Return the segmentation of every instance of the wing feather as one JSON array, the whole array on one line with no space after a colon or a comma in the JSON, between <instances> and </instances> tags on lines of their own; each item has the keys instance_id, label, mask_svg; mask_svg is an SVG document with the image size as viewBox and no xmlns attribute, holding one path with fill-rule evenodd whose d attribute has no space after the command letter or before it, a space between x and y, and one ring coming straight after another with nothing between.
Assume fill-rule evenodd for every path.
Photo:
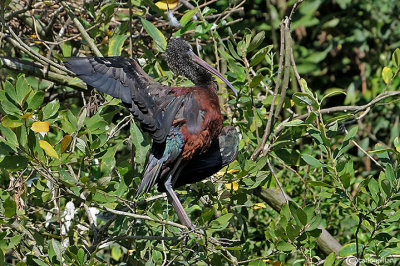
<instances>
[{"instance_id":1,"label":"wing feather","mask_svg":"<svg viewBox=\"0 0 400 266\"><path fill-rule=\"evenodd\" d=\"M75 73L78 77L89 85L100 91L122 100L128 107L133 116L141 123L143 130L147 131L156 143L160 143L164 142L168 134L175 116L181 107L184 97L175 97L169 87L161 85L153 80L143 71L135 60L122 57L70 57L66 59L66 67Z\"/></svg>"}]
</instances>

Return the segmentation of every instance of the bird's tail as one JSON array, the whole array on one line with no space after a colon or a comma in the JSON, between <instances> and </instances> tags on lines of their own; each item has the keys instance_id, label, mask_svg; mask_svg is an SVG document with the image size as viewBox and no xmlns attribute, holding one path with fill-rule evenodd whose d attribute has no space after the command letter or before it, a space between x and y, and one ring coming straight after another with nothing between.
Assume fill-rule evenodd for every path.
<instances>
[{"instance_id":1,"label":"bird's tail","mask_svg":"<svg viewBox=\"0 0 400 266\"><path fill-rule=\"evenodd\" d=\"M153 186L157 180L157 176L158 177L164 161L164 158L158 159L152 154L151 154L146 168L143 174L142 180L136 193L136 197L140 196L140 194L144 192L148 192Z\"/></svg>"}]
</instances>

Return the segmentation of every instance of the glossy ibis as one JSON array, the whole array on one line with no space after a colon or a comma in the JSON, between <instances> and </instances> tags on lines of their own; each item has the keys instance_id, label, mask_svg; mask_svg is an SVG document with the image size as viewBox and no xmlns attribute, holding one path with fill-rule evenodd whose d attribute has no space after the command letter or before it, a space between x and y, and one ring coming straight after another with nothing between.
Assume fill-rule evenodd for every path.
<instances>
[{"instance_id":1,"label":"glossy ibis","mask_svg":"<svg viewBox=\"0 0 400 266\"><path fill-rule=\"evenodd\" d=\"M143 71L135 60L121 57L72 57L66 58L66 67L72 71L82 80L100 91L122 100L136 120L140 122L142 130L148 133L153 140L150 156L139 187L137 193L148 192L156 182L160 191L166 191L182 224L192 229L194 227L184 210L173 188L186 184L197 182L213 174L236 158L238 147L238 135L235 129L230 126L222 128L223 118L220 109L216 85L212 74L219 76L237 96L236 89L216 70L200 58L196 56L187 42L176 37L168 43L165 55L167 63L173 72L183 75L194 83L194 87L170 87L162 85L151 78Z\"/></svg>"}]
</instances>

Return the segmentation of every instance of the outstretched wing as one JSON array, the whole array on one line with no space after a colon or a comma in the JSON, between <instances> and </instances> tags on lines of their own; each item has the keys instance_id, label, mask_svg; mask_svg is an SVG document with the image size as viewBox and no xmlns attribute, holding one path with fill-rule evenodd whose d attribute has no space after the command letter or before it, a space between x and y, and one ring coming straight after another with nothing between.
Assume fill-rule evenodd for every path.
<instances>
[{"instance_id":1,"label":"outstretched wing","mask_svg":"<svg viewBox=\"0 0 400 266\"><path fill-rule=\"evenodd\" d=\"M74 73L82 80L89 85L94 87L100 91L120 99L126 104L136 120L140 122L143 130L149 133L156 143L163 143L168 134L175 116L182 104L183 97L177 97L171 92L170 88L154 81L144 72L135 60L122 57L67 57L65 66Z\"/></svg>"}]
</instances>

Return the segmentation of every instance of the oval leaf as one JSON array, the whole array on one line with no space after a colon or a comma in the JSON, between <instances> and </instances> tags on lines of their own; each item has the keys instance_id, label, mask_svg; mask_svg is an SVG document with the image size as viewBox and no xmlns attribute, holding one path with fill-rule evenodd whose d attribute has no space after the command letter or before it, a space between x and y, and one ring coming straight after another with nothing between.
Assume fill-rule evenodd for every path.
<instances>
[{"instance_id":1,"label":"oval leaf","mask_svg":"<svg viewBox=\"0 0 400 266\"><path fill-rule=\"evenodd\" d=\"M2 118L1 122L4 127L9 128L16 128L21 126L22 125L23 125L22 121L18 118L13 116L7 115L6 115Z\"/></svg>"},{"instance_id":2,"label":"oval leaf","mask_svg":"<svg viewBox=\"0 0 400 266\"><path fill-rule=\"evenodd\" d=\"M35 132L49 132L49 122L45 121L43 122L37 121L39 122L34 122L31 127L31 131L32 130Z\"/></svg>"},{"instance_id":3,"label":"oval leaf","mask_svg":"<svg viewBox=\"0 0 400 266\"><path fill-rule=\"evenodd\" d=\"M382 71L382 77L385 83L388 84L393 76L393 74L391 68L387 67L384 67Z\"/></svg>"},{"instance_id":4,"label":"oval leaf","mask_svg":"<svg viewBox=\"0 0 400 266\"><path fill-rule=\"evenodd\" d=\"M320 161L313 157L307 154L304 154L301 156L304 161L308 164L315 167L324 167L324 166Z\"/></svg>"},{"instance_id":5,"label":"oval leaf","mask_svg":"<svg viewBox=\"0 0 400 266\"><path fill-rule=\"evenodd\" d=\"M344 257L345 257L356 254L357 250L357 248L356 243L351 243L344 245L339 252L339 256ZM361 250L362 249L362 245L359 245L359 249Z\"/></svg>"},{"instance_id":6,"label":"oval leaf","mask_svg":"<svg viewBox=\"0 0 400 266\"><path fill-rule=\"evenodd\" d=\"M59 157L57 153L54 149L48 142L44 140L40 140L39 143L40 147L45 151L47 155L51 157L56 158L58 159Z\"/></svg>"},{"instance_id":7,"label":"oval leaf","mask_svg":"<svg viewBox=\"0 0 400 266\"><path fill-rule=\"evenodd\" d=\"M234 181L234 182L227 184L225 184L225 187L230 190L237 191L239 187L239 184L238 183Z\"/></svg>"},{"instance_id":8,"label":"oval leaf","mask_svg":"<svg viewBox=\"0 0 400 266\"><path fill-rule=\"evenodd\" d=\"M125 40L129 37L126 35L116 35L115 37L114 35L110 41L108 51L108 56L120 56L121 54L122 48L124 44Z\"/></svg>"},{"instance_id":9,"label":"oval leaf","mask_svg":"<svg viewBox=\"0 0 400 266\"><path fill-rule=\"evenodd\" d=\"M195 7L194 9L192 9L185 13L182 17L180 21L180 23L182 26L183 27L189 22L192 17L196 14L197 10Z\"/></svg>"},{"instance_id":10,"label":"oval leaf","mask_svg":"<svg viewBox=\"0 0 400 266\"><path fill-rule=\"evenodd\" d=\"M292 98L295 103L299 106L317 106L317 102L308 94L307 93L303 93L297 92L296 94L295 92Z\"/></svg>"},{"instance_id":11,"label":"oval leaf","mask_svg":"<svg viewBox=\"0 0 400 266\"><path fill-rule=\"evenodd\" d=\"M172 9L176 7L179 1L177 0L162 0L164 1L159 1L154 4L160 9L163 10Z\"/></svg>"},{"instance_id":12,"label":"oval leaf","mask_svg":"<svg viewBox=\"0 0 400 266\"><path fill-rule=\"evenodd\" d=\"M255 203L253 206L254 211L255 210L260 209L265 209L266 207L265 203Z\"/></svg>"},{"instance_id":13,"label":"oval leaf","mask_svg":"<svg viewBox=\"0 0 400 266\"><path fill-rule=\"evenodd\" d=\"M399 68L400 66L400 48L396 48L396 49L393 54L392 56L392 60L393 64L397 67L395 68Z\"/></svg>"},{"instance_id":14,"label":"oval leaf","mask_svg":"<svg viewBox=\"0 0 400 266\"><path fill-rule=\"evenodd\" d=\"M64 153L66 149L67 149L70 144L72 140L72 139L71 135L67 134L68 135L65 135L61 141L61 153Z\"/></svg>"},{"instance_id":15,"label":"oval leaf","mask_svg":"<svg viewBox=\"0 0 400 266\"><path fill-rule=\"evenodd\" d=\"M140 19L143 26L143 27L146 31L152 38L155 42L157 46L160 50L165 51L167 44L166 40L164 36L161 32L161 31L156 28L152 23L141 17Z\"/></svg>"}]
</instances>

